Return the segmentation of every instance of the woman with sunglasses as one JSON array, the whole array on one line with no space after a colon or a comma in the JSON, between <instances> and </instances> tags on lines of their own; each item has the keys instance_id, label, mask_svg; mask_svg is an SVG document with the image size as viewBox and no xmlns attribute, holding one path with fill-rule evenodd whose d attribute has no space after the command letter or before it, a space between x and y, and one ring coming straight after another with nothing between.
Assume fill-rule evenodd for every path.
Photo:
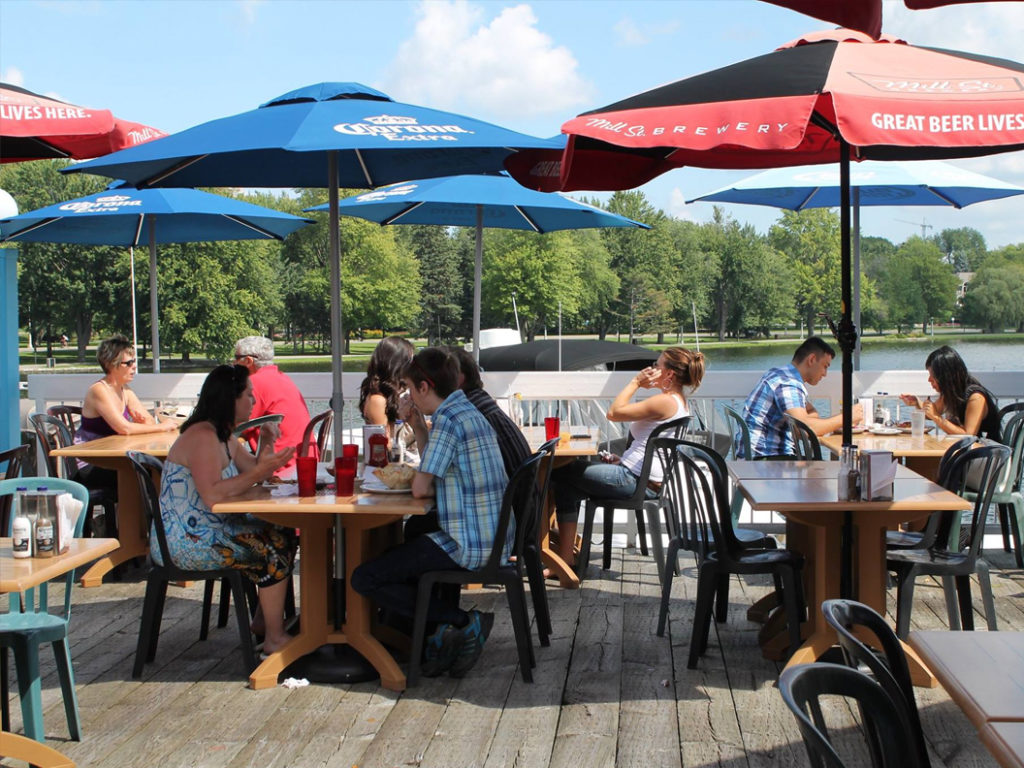
<instances>
[{"instance_id":1,"label":"woman with sunglasses","mask_svg":"<svg viewBox=\"0 0 1024 768\"><path fill-rule=\"evenodd\" d=\"M142 405L135 393L128 386L138 372L132 342L123 335L116 335L101 342L97 351L97 359L104 373L103 377L88 389L83 403L81 422L75 433L74 443L82 443L115 434L127 435L178 430L178 423L170 421L159 423ZM91 489L103 488L117 492L117 471L97 467L79 460L76 480Z\"/></svg>"}]
</instances>

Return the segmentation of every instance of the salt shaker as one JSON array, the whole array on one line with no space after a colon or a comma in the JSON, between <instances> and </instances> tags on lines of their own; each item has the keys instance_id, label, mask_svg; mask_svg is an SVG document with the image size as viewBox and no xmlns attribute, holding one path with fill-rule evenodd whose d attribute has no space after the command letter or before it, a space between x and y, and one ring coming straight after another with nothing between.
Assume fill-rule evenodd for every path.
<instances>
[{"instance_id":1,"label":"salt shaker","mask_svg":"<svg viewBox=\"0 0 1024 768\"><path fill-rule=\"evenodd\" d=\"M860 499L860 478L858 448L854 445L843 445L842 449L840 467L838 478L838 501L855 501Z\"/></svg>"}]
</instances>

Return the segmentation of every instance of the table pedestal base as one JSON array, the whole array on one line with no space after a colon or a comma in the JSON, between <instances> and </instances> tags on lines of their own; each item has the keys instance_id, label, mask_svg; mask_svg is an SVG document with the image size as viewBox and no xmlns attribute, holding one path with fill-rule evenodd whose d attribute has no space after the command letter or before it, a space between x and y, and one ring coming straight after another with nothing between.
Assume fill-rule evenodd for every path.
<instances>
[{"instance_id":1,"label":"table pedestal base","mask_svg":"<svg viewBox=\"0 0 1024 768\"><path fill-rule=\"evenodd\" d=\"M349 645L324 645L312 653L302 657L287 667L282 674L286 677L305 678L311 682L333 684L348 684L372 681L379 677L377 670Z\"/></svg>"}]
</instances>

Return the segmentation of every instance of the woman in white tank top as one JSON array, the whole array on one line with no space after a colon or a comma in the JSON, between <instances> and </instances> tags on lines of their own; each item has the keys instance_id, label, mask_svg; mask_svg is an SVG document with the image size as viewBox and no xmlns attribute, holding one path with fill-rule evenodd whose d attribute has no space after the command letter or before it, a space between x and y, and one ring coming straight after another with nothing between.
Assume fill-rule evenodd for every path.
<instances>
[{"instance_id":1,"label":"woman in white tank top","mask_svg":"<svg viewBox=\"0 0 1024 768\"><path fill-rule=\"evenodd\" d=\"M689 415L685 390L693 391L699 386L705 371L704 354L679 347L670 347L662 353L654 366L640 371L615 398L607 413L607 418L614 422L631 422L630 430L633 440L622 457L611 455L605 456L597 463L579 460L555 470L552 477L559 532L559 554L569 565L574 562L573 548L577 531L580 501L592 496L607 498L628 498L635 492L649 435L658 425ZM631 400L640 388L660 390L656 394L635 403ZM652 467L650 480L661 482L661 466Z\"/></svg>"}]
</instances>

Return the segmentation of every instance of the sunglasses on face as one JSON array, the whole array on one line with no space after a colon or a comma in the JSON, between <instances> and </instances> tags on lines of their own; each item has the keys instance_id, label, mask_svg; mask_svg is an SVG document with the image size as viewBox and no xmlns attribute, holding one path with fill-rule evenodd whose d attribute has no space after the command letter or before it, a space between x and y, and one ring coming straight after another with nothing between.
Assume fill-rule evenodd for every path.
<instances>
[{"instance_id":1,"label":"sunglasses on face","mask_svg":"<svg viewBox=\"0 0 1024 768\"><path fill-rule=\"evenodd\" d=\"M131 368L137 364L137 359L130 359L128 360L121 361L117 364L126 368Z\"/></svg>"}]
</instances>

